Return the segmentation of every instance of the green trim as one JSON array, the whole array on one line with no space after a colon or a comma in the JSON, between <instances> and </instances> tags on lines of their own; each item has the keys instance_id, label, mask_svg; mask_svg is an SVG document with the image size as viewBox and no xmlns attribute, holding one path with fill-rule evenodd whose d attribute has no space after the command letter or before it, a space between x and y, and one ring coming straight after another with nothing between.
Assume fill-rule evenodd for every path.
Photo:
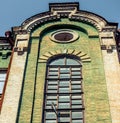
<instances>
[{"instance_id":1,"label":"green trim","mask_svg":"<svg viewBox=\"0 0 120 123\"><path fill-rule=\"evenodd\" d=\"M31 39L29 43L30 47L30 51L28 55L28 59L26 71L24 83L23 93L21 105L20 110L19 122L22 123L30 123L31 119L32 110L33 106L34 92L35 91L34 88L35 87L36 69L37 62L38 52L39 40L33 39Z\"/></svg>"}]
</instances>

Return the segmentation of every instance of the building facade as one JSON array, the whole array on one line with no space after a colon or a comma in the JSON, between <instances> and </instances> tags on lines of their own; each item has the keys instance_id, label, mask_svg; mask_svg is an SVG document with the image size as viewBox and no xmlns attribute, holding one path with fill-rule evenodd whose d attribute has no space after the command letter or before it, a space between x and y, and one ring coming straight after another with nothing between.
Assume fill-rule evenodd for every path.
<instances>
[{"instance_id":1,"label":"building facade","mask_svg":"<svg viewBox=\"0 0 120 123\"><path fill-rule=\"evenodd\" d=\"M120 73L119 58L120 34L117 28L118 24L109 22L102 17L93 13L85 11L79 9L79 3L51 3L49 6L49 11L35 15L29 18L22 23L21 26L13 27L11 32L6 32L6 37L0 37L0 123L120 123Z\"/></svg>"}]
</instances>

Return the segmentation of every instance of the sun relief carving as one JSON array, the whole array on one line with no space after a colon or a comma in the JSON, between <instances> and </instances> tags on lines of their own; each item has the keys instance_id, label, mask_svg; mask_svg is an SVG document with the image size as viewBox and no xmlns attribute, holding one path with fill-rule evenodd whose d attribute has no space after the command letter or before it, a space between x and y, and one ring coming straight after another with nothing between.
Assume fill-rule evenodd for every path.
<instances>
[{"instance_id":1,"label":"sun relief carving","mask_svg":"<svg viewBox=\"0 0 120 123\"><path fill-rule=\"evenodd\" d=\"M91 60L90 56L89 56L85 53L84 52L72 49L66 49L62 50L50 51L41 56L40 57L38 61L38 62L42 63L46 63L49 58L57 55L63 54L67 54L74 55L80 57L81 61L84 62L91 62Z\"/></svg>"}]
</instances>

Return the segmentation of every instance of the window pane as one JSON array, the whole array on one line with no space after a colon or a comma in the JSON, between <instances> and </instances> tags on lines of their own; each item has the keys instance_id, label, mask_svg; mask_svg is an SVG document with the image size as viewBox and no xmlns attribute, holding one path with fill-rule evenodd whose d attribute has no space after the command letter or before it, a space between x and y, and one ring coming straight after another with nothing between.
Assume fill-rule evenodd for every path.
<instances>
[{"instance_id":1,"label":"window pane","mask_svg":"<svg viewBox=\"0 0 120 123\"><path fill-rule=\"evenodd\" d=\"M70 78L70 74L60 74L60 78Z\"/></svg>"},{"instance_id":2,"label":"window pane","mask_svg":"<svg viewBox=\"0 0 120 123\"><path fill-rule=\"evenodd\" d=\"M6 73L0 73L0 81L5 81L6 75Z\"/></svg>"},{"instance_id":3,"label":"window pane","mask_svg":"<svg viewBox=\"0 0 120 123\"><path fill-rule=\"evenodd\" d=\"M74 109L79 108L77 109L82 108L84 107L81 105L76 105L72 104L72 108L76 108Z\"/></svg>"},{"instance_id":4,"label":"window pane","mask_svg":"<svg viewBox=\"0 0 120 123\"><path fill-rule=\"evenodd\" d=\"M72 85L72 89L81 89L81 85Z\"/></svg>"},{"instance_id":5,"label":"window pane","mask_svg":"<svg viewBox=\"0 0 120 123\"><path fill-rule=\"evenodd\" d=\"M72 84L76 84L77 85L81 84L81 81L71 81Z\"/></svg>"},{"instance_id":6,"label":"window pane","mask_svg":"<svg viewBox=\"0 0 120 123\"><path fill-rule=\"evenodd\" d=\"M53 79L57 79L58 77L58 75L54 76L56 75L49 75L48 78Z\"/></svg>"},{"instance_id":7,"label":"window pane","mask_svg":"<svg viewBox=\"0 0 120 123\"><path fill-rule=\"evenodd\" d=\"M72 119L81 118L83 118L83 112L72 112Z\"/></svg>"},{"instance_id":8,"label":"window pane","mask_svg":"<svg viewBox=\"0 0 120 123\"><path fill-rule=\"evenodd\" d=\"M77 104L82 105L82 100L72 100L72 104L75 104L73 105Z\"/></svg>"},{"instance_id":9,"label":"window pane","mask_svg":"<svg viewBox=\"0 0 120 123\"><path fill-rule=\"evenodd\" d=\"M56 116L55 112L46 112L46 119L56 119Z\"/></svg>"},{"instance_id":10,"label":"window pane","mask_svg":"<svg viewBox=\"0 0 120 123\"><path fill-rule=\"evenodd\" d=\"M58 82L59 81L48 81L48 84L51 85L55 85L56 84L57 86Z\"/></svg>"},{"instance_id":11,"label":"window pane","mask_svg":"<svg viewBox=\"0 0 120 123\"><path fill-rule=\"evenodd\" d=\"M58 59L54 61L51 63L49 64L52 65L64 65L65 63L64 64L64 59L62 58L60 59Z\"/></svg>"},{"instance_id":12,"label":"window pane","mask_svg":"<svg viewBox=\"0 0 120 123\"><path fill-rule=\"evenodd\" d=\"M60 68L60 73L70 73L70 68Z\"/></svg>"},{"instance_id":13,"label":"window pane","mask_svg":"<svg viewBox=\"0 0 120 123\"><path fill-rule=\"evenodd\" d=\"M75 71L73 72L72 70L72 75L81 75L80 72L81 71Z\"/></svg>"},{"instance_id":14,"label":"window pane","mask_svg":"<svg viewBox=\"0 0 120 123\"><path fill-rule=\"evenodd\" d=\"M82 91L80 89L76 90L77 89L72 89L71 92L74 93L81 93Z\"/></svg>"},{"instance_id":15,"label":"window pane","mask_svg":"<svg viewBox=\"0 0 120 123\"><path fill-rule=\"evenodd\" d=\"M80 75L72 75L71 78L79 78L80 79L81 78Z\"/></svg>"},{"instance_id":16,"label":"window pane","mask_svg":"<svg viewBox=\"0 0 120 123\"><path fill-rule=\"evenodd\" d=\"M64 96L59 96L59 102L69 102L70 100L70 96L66 96L62 95Z\"/></svg>"},{"instance_id":17,"label":"window pane","mask_svg":"<svg viewBox=\"0 0 120 123\"><path fill-rule=\"evenodd\" d=\"M56 85L52 85L48 86L48 89L57 89L59 87Z\"/></svg>"},{"instance_id":18,"label":"window pane","mask_svg":"<svg viewBox=\"0 0 120 123\"><path fill-rule=\"evenodd\" d=\"M56 106L57 103L57 100L47 100L47 105L52 105L53 102Z\"/></svg>"},{"instance_id":19,"label":"window pane","mask_svg":"<svg viewBox=\"0 0 120 123\"><path fill-rule=\"evenodd\" d=\"M60 117L60 122L58 123L70 123L70 118L68 117Z\"/></svg>"},{"instance_id":20,"label":"window pane","mask_svg":"<svg viewBox=\"0 0 120 123\"><path fill-rule=\"evenodd\" d=\"M0 73L0 94L2 94L3 90L6 77L6 73Z\"/></svg>"},{"instance_id":21,"label":"window pane","mask_svg":"<svg viewBox=\"0 0 120 123\"><path fill-rule=\"evenodd\" d=\"M52 96L53 95L47 96L48 101L49 99L53 99L53 100L57 99L57 96L55 95Z\"/></svg>"},{"instance_id":22,"label":"window pane","mask_svg":"<svg viewBox=\"0 0 120 123\"><path fill-rule=\"evenodd\" d=\"M82 69L78 67L76 68L72 68L72 70L80 70Z\"/></svg>"},{"instance_id":23,"label":"window pane","mask_svg":"<svg viewBox=\"0 0 120 123\"><path fill-rule=\"evenodd\" d=\"M74 95L73 94L72 99L82 99L82 96L80 95Z\"/></svg>"},{"instance_id":24,"label":"window pane","mask_svg":"<svg viewBox=\"0 0 120 123\"><path fill-rule=\"evenodd\" d=\"M57 77L58 73L59 72L49 72L49 75L56 75Z\"/></svg>"},{"instance_id":25,"label":"window pane","mask_svg":"<svg viewBox=\"0 0 120 123\"><path fill-rule=\"evenodd\" d=\"M80 65L76 60L67 58L67 64L65 65Z\"/></svg>"},{"instance_id":26,"label":"window pane","mask_svg":"<svg viewBox=\"0 0 120 123\"><path fill-rule=\"evenodd\" d=\"M70 108L70 103L59 103L59 109L63 109Z\"/></svg>"},{"instance_id":27,"label":"window pane","mask_svg":"<svg viewBox=\"0 0 120 123\"><path fill-rule=\"evenodd\" d=\"M66 86L69 86L69 81L60 81L59 84L59 86L64 86L62 87Z\"/></svg>"},{"instance_id":28,"label":"window pane","mask_svg":"<svg viewBox=\"0 0 120 123\"><path fill-rule=\"evenodd\" d=\"M59 93L69 93L69 90L71 89L67 88L59 88Z\"/></svg>"},{"instance_id":29,"label":"window pane","mask_svg":"<svg viewBox=\"0 0 120 123\"><path fill-rule=\"evenodd\" d=\"M4 82L0 82L0 94L2 94L4 85Z\"/></svg>"}]
</instances>

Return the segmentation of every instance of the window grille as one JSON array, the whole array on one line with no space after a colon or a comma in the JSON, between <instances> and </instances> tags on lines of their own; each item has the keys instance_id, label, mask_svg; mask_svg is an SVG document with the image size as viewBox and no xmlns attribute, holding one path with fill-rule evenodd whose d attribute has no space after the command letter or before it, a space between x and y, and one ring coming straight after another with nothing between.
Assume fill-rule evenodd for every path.
<instances>
[{"instance_id":1,"label":"window grille","mask_svg":"<svg viewBox=\"0 0 120 123\"><path fill-rule=\"evenodd\" d=\"M43 116L42 123L84 123L84 112L83 99L82 80L82 67L78 60L77 59L73 59L66 56L52 60L47 66L47 70L45 86L44 99Z\"/></svg>"}]
</instances>

